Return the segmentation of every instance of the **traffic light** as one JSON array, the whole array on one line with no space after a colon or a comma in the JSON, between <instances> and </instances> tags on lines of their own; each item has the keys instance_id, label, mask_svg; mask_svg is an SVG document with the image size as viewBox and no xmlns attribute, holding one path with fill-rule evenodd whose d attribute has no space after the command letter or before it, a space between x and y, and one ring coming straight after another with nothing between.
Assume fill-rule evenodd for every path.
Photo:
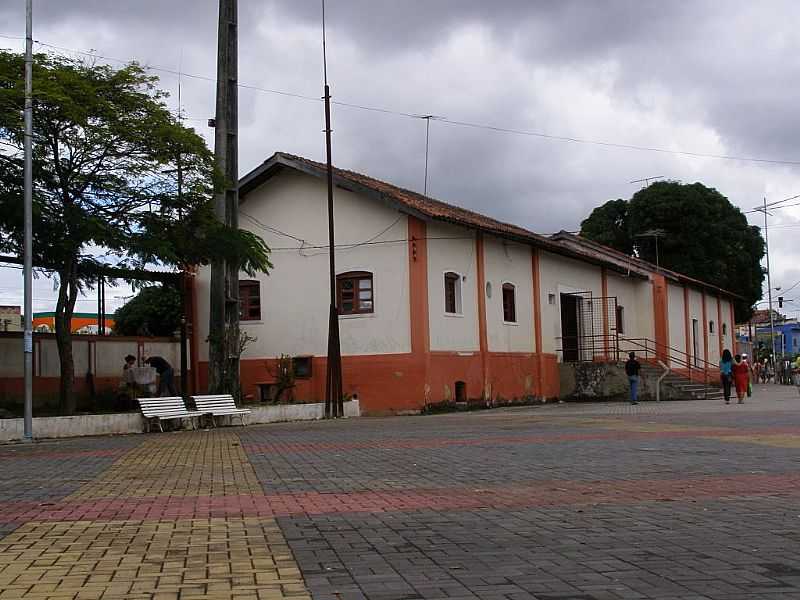
<instances>
[{"instance_id":1,"label":"traffic light","mask_svg":"<svg viewBox=\"0 0 800 600\"><path fill-rule=\"evenodd\" d=\"M782 308L783 304L783 302L784 298L780 296L778 298L778 304L779 308Z\"/></svg>"}]
</instances>

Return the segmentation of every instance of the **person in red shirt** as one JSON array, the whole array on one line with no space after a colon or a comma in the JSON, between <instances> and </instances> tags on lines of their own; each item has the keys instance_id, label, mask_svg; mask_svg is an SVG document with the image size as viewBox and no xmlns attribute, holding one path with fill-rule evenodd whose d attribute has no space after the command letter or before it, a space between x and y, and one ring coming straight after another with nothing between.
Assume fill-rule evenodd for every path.
<instances>
[{"instance_id":1,"label":"person in red shirt","mask_svg":"<svg viewBox=\"0 0 800 600\"><path fill-rule=\"evenodd\" d=\"M742 360L741 355L737 354L734 358L734 363L732 369L733 378L739 403L743 403L750 383L750 369L748 364Z\"/></svg>"}]
</instances>

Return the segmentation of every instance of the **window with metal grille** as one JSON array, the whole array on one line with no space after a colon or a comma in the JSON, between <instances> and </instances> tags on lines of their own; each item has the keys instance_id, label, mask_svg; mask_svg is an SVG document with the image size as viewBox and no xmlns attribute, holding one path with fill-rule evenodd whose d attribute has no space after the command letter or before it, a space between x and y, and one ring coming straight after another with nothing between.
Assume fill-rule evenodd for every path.
<instances>
[{"instance_id":1,"label":"window with metal grille","mask_svg":"<svg viewBox=\"0 0 800 600\"><path fill-rule=\"evenodd\" d=\"M461 314L461 279L460 275L454 272L448 272L444 274L445 300L445 312L449 314Z\"/></svg>"},{"instance_id":2,"label":"window with metal grille","mask_svg":"<svg viewBox=\"0 0 800 600\"><path fill-rule=\"evenodd\" d=\"M260 282L256 280L239 280L239 291L240 321L257 320L261 320L260 291Z\"/></svg>"},{"instance_id":3,"label":"window with metal grille","mask_svg":"<svg viewBox=\"0 0 800 600\"><path fill-rule=\"evenodd\" d=\"M337 275L337 290L339 314L343 315L352 314L365 314L374 312L374 300L373 277L372 273L366 272L349 272Z\"/></svg>"},{"instance_id":4,"label":"window with metal grille","mask_svg":"<svg viewBox=\"0 0 800 600\"><path fill-rule=\"evenodd\" d=\"M516 323L515 291L515 286L510 283L504 283L502 287L503 313L505 322L512 323Z\"/></svg>"}]
</instances>

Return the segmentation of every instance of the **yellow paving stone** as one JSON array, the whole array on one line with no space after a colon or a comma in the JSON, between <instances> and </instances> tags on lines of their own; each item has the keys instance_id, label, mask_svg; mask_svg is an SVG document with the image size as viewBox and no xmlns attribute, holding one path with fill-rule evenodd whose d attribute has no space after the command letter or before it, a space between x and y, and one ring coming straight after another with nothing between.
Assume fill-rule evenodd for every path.
<instances>
[{"instance_id":1,"label":"yellow paving stone","mask_svg":"<svg viewBox=\"0 0 800 600\"><path fill-rule=\"evenodd\" d=\"M172 497L216 496L263 493L262 487L235 433L223 430L212 430L183 433L176 435L164 435L154 436L119 459L97 479L88 483L69 496L67 500L83 500L101 498L132 498L165 496Z\"/></svg>"},{"instance_id":2,"label":"yellow paving stone","mask_svg":"<svg viewBox=\"0 0 800 600\"><path fill-rule=\"evenodd\" d=\"M744 443L762 445L783 448L800 448L800 436L789 434L756 434L758 435L707 436L707 439L713 439L719 441L734 443Z\"/></svg>"},{"instance_id":3,"label":"yellow paving stone","mask_svg":"<svg viewBox=\"0 0 800 600\"><path fill-rule=\"evenodd\" d=\"M249 598L277 600L303 600L309 596L301 575L274 520L265 518L215 518L152 522L118 522L26 523L0 541L0 600L104 600L110 598L133 600L159 600L163 598L245 600Z\"/></svg>"}]
</instances>

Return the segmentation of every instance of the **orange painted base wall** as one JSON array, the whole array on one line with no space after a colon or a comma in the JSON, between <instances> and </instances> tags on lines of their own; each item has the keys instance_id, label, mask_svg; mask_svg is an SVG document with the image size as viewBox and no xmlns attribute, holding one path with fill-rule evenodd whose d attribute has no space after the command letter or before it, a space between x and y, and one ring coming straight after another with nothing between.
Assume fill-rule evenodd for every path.
<instances>
[{"instance_id":1,"label":"orange painted base wall","mask_svg":"<svg viewBox=\"0 0 800 600\"><path fill-rule=\"evenodd\" d=\"M462 355L455 353L432 353L421 357L411 354L348 356L342 358L344 389L346 394L358 394L363 414L375 415L420 410L426 405L455 400L455 382L465 381L467 399L477 399L483 395L483 365L480 354ZM559 379L556 355L542 355L543 370L539 373L539 356L535 354L489 353L487 357L488 380L491 384L492 398L519 399L529 396L555 398L559 393ZM273 383L277 359L248 359L242 360L239 368L244 396L257 401L259 397L259 383ZM312 377L308 379L297 379L293 397L299 401L323 401L325 393L326 357L313 357L312 362ZM200 390L208 390L208 362L200 362L199 368Z\"/></svg>"}]
</instances>

